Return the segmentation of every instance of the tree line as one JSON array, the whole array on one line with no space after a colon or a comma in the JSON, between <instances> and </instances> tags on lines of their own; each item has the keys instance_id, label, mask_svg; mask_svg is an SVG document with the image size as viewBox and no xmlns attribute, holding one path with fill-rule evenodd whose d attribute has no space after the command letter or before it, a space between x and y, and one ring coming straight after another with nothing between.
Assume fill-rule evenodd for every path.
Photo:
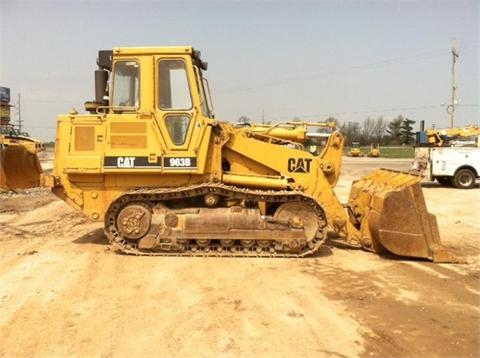
<instances>
[{"instance_id":1,"label":"tree line","mask_svg":"<svg viewBox=\"0 0 480 358\"><path fill-rule=\"evenodd\" d=\"M409 145L413 143L415 139L415 133L413 130L413 124L416 122L400 115L390 120L386 120L382 117L375 118L367 117L362 123L356 122L348 122L340 124L338 122L335 118L330 118L326 120L336 122L341 133L347 137L347 145L351 145L352 142L358 142L362 145L369 145L372 143L377 143L381 145Z\"/></svg>"},{"instance_id":2,"label":"tree line","mask_svg":"<svg viewBox=\"0 0 480 358\"><path fill-rule=\"evenodd\" d=\"M413 143L415 139L415 133L413 129L414 120L409 119L399 115L391 120L386 120L381 116L377 118L368 117L361 122L345 122L341 124L337 118L333 117L328 118L323 122L331 123L335 123L340 132L346 137L346 144L350 145L354 142L358 142L362 145L369 145L376 142L380 145L409 145ZM250 125L250 117L242 116L238 119L238 123L242 125ZM297 122L301 122L301 118L295 117L292 121ZM326 129L318 128L319 133ZM266 124L272 124L269 120Z\"/></svg>"}]
</instances>

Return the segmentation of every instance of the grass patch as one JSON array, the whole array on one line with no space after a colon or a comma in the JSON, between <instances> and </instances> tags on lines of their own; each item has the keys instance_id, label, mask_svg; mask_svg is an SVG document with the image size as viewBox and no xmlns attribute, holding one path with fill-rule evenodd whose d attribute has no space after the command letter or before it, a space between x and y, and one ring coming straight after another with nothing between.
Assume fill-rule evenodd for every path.
<instances>
[{"instance_id":1,"label":"grass patch","mask_svg":"<svg viewBox=\"0 0 480 358\"><path fill-rule=\"evenodd\" d=\"M380 147L381 156L387 158L414 158L414 148L411 146L401 146L399 147Z\"/></svg>"},{"instance_id":2,"label":"grass patch","mask_svg":"<svg viewBox=\"0 0 480 358\"><path fill-rule=\"evenodd\" d=\"M414 159L414 148L411 146L389 146L387 147L380 147L381 157L388 158L399 158ZM370 147L362 147L360 148L365 157L370 150ZM345 148L345 153L348 153L350 149L349 147Z\"/></svg>"}]
</instances>

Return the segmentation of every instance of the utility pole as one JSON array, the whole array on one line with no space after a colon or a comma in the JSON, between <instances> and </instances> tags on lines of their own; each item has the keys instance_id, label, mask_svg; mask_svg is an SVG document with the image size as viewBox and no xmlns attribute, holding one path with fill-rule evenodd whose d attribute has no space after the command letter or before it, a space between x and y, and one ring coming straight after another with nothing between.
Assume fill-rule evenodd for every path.
<instances>
[{"instance_id":1,"label":"utility pole","mask_svg":"<svg viewBox=\"0 0 480 358\"><path fill-rule=\"evenodd\" d=\"M451 69L452 75L452 92L451 96L450 115L450 127L452 128L454 127L455 117L455 108L457 103L456 94L456 89L457 89L456 85L455 70L456 60L459 56L459 55L456 48L456 41L454 38L452 41L452 71Z\"/></svg>"},{"instance_id":2,"label":"utility pole","mask_svg":"<svg viewBox=\"0 0 480 358\"><path fill-rule=\"evenodd\" d=\"M22 126L21 109L21 96L19 92L18 94L17 110L18 116L18 130L21 135L22 132Z\"/></svg>"}]
</instances>

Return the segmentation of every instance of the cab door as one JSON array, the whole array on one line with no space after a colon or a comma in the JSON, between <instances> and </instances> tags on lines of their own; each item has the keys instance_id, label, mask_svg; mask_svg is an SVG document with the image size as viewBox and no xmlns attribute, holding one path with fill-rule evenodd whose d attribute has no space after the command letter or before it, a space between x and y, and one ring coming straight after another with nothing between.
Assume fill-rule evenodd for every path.
<instances>
[{"instance_id":1,"label":"cab door","mask_svg":"<svg viewBox=\"0 0 480 358\"><path fill-rule=\"evenodd\" d=\"M111 112L107 115L105 148L103 164L104 173L129 173L148 172L152 173L161 172L162 168L161 160L162 146L161 140L156 140L155 132L154 119L151 113L151 102L149 95L152 91L151 71L152 59L144 56L128 57L116 59L113 68L113 79L111 94Z\"/></svg>"},{"instance_id":2,"label":"cab door","mask_svg":"<svg viewBox=\"0 0 480 358\"><path fill-rule=\"evenodd\" d=\"M199 92L190 58L189 56L169 57L162 57L158 56L155 60L156 93L155 104L155 114L156 120L166 144L165 152L163 156L163 168L164 172L173 171L178 171L196 173L204 173L206 157L211 128L207 126L200 110Z\"/></svg>"}]
</instances>

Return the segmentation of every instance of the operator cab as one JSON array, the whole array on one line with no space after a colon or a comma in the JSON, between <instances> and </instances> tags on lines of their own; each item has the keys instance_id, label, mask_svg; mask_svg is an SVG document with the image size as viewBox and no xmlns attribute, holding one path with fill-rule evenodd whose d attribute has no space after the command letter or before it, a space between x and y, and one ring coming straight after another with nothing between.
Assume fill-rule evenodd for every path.
<instances>
[{"instance_id":1,"label":"operator cab","mask_svg":"<svg viewBox=\"0 0 480 358\"><path fill-rule=\"evenodd\" d=\"M199 106L204 117L215 118L208 80L203 75L203 71L207 70L208 64L201 59L201 52L189 47L182 48L176 47L157 49L151 48L139 49L140 55L144 56L148 50L157 61L158 87L156 88L158 104L163 109L185 109L192 106L192 95L188 75L189 69L184 60L171 57L180 52L183 58L189 52L192 63L194 79L200 100ZM92 114L98 113L138 111L141 106L140 80L141 76L141 63L135 59L129 60L117 59L115 55L122 53L135 52L135 48L125 48L121 49L99 51L97 61L98 68L95 72L95 100L85 102L85 109Z\"/></svg>"}]
</instances>

